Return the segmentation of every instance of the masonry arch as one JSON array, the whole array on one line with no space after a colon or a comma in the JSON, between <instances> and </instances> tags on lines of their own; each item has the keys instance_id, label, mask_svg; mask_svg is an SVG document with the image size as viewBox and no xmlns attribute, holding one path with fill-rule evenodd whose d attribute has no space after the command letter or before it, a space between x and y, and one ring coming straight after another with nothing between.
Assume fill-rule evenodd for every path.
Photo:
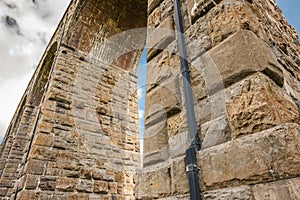
<instances>
[{"instance_id":1,"label":"masonry arch","mask_svg":"<svg viewBox=\"0 0 300 200\"><path fill-rule=\"evenodd\" d=\"M45 57L39 70L33 85L31 93L29 103L34 106L39 106L42 100L43 96L45 92L45 87L49 80L50 73L53 66L53 64L57 50L58 46L58 42L54 42L50 47Z\"/></svg>"}]
</instances>

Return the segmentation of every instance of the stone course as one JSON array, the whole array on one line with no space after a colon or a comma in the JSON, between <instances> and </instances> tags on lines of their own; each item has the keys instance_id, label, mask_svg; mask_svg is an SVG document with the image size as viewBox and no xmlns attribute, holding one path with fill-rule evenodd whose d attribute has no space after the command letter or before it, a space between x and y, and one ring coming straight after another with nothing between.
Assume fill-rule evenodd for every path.
<instances>
[{"instance_id":1,"label":"stone course","mask_svg":"<svg viewBox=\"0 0 300 200\"><path fill-rule=\"evenodd\" d=\"M176 35L172 0L135 0L105 1L79 0L71 3L43 56L14 116L1 146L0 163L0 198L5 199L32 200L60 199L65 200L120 200L141 199L184 200L189 199L189 188L185 168L185 151L189 146L189 141ZM180 4L190 70L198 132L203 147L197 154L201 195L203 200L254 200L299 199L300 193L299 133L300 113L300 47L297 33L284 19L274 0L181 0ZM147 76L145 114L145 129L143 146L140 145L137 99L137 77L135 73L141 53L146 43L147 50ZM144 152L142 160L140 153L142 147Z\"/></svg>"}]
</instances>

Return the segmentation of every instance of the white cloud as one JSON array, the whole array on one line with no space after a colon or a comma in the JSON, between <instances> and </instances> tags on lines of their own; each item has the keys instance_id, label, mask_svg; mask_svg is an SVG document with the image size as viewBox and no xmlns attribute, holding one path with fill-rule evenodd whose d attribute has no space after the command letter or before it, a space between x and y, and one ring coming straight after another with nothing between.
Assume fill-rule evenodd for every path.
<instances>
[{"instance_id":1,"label":"white cloud","mask_svg":"<svg viewBox=\"0 0 300 200\"><path fill-rule=\"evenodd\" d=\"M139 118L140 119L144 119L144 110L138 110Z\"/></svg>"},{"instance_id":2,"label":"white cloud","mask_svg":"<svg viewBox=\"0 0 300 200\"><path fill-rule=\"evenodd\" d=\"M144 98L145 92L144 88L140 88L142 87L138 88L137 92L138 96L139 99Z\"/></svg>"},{"instance_id":3,"label":"white cloud","mask_svg":"<svg viewBox=\"0 0 300 200\"><path fill-rule=\"evenodd\" d=\"M34 0L0 0L0 55L0 110L0 135L3 135L12 117L24 91L28 84L33 72L39 61L62 16L70 1L71 0Z\"/></svg>"}]
</instances>

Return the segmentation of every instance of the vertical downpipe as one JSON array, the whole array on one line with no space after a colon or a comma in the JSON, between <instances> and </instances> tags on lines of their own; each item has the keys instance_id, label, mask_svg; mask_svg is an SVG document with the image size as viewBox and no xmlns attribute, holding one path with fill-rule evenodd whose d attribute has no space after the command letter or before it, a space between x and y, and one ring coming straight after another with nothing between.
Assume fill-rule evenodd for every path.
<instances>
[{"instance_id":1,"label":"vertical downpipe","mask_svg":"<svg viewBox=\"0 0 300 200\"><path fill-rule=\"evenodd\" d=\"M197 125L195 116L193 96L191 86L190 73L188 63L184 37L183 32L182 20L181 17L179 0L174 0L174 7L176 28L177 32L178 46L180 55L180 59L181 71L183 78L183 86L185 102L185 105L187 116L188 127L190 143L190 147L186 151L186 170L188 178L189 185L190 191L190 200L200 200L200 191L198 173L199 169L197 165L197 159L196 154L201 148L200 140L197 131Z\"/></svg>"}]
</instances>

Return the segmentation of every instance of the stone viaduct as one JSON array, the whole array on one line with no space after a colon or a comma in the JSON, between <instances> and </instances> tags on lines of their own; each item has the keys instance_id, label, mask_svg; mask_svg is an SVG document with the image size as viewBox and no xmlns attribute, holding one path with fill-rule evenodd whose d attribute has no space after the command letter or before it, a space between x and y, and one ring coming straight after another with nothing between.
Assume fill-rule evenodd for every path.
<instances>
[{"instance_id":1,"label":"stone viaduct","mask_svg":"<svg viewBox=\"0 0 300 200\"><path fill-rule=\"evenodd\" d=\"M189 146L189 140L179 59L173 0L73 0L67 10L47 48L32 78L7 131L1 149L0 174L0 195L2 199L35 200L85 200L108 199L114 200L145 199L189 199L189 188L185 164L185 151ZM284 19L274 0L180 0L180 6L191 78L198 132L202 147L197 154L201 198L205 200L300 200L300 128L299 124L300 100L300 47L297 33ZM145 44L147 49L147 76L143 154L141 160L138 121L136 68Z\"/></svg>"}]
</instances>

